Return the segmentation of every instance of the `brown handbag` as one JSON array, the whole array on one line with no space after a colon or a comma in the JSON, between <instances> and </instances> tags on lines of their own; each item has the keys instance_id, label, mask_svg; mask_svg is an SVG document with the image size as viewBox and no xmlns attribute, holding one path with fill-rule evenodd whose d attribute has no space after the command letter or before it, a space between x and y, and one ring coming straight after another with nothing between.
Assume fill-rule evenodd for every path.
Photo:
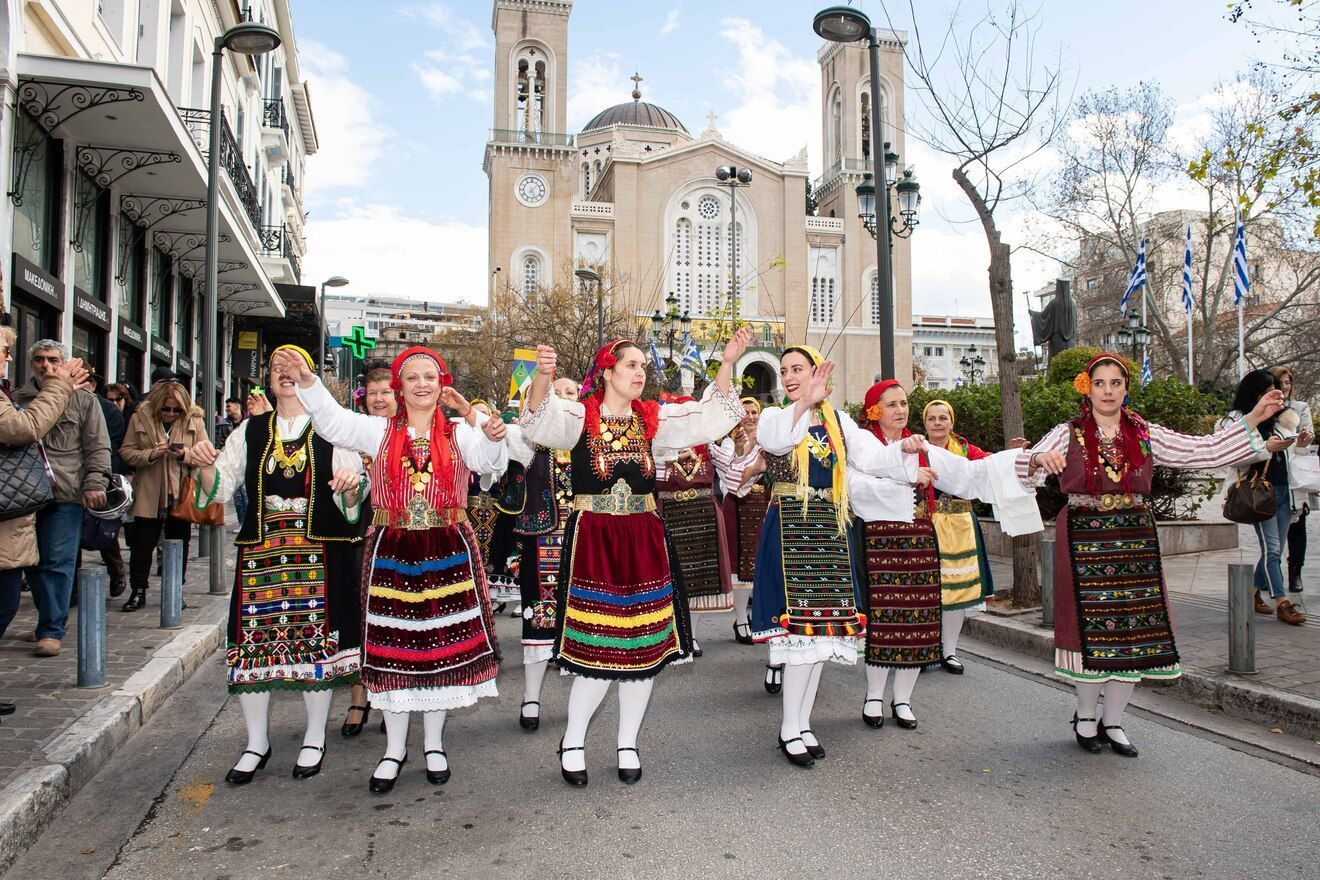
<instances>
[{"instance_id":1,"label":"brown handbag","mask_svg":"<svg viewBox=\"0 0 1320 880\"><path fill-rule=\"evenodd\" d=\"M183 479L180 490L180 499L170 513L170 517L199 525L214 526L221 526L225 525L224 506L221 502L214 502L199 508L199 488L195 476L191 473ZM216 478L218 484L218 474Z\"/></svg>"},{"instance_id":2,"label":"brown handbag","mask_svg":"<svg viewBox=\"0 0 1320 880\"><path fill-rule=\"evenodd\" d=\"M1268 521L1277 515L1277 503L1273 485L1264 475L1264 464L1258 467L1254 466L1240 476L1237 480L1227 491L1223 507L1223 516L1230 521L1242 524L1256 524Z\"/></svg>"}]
</instances>

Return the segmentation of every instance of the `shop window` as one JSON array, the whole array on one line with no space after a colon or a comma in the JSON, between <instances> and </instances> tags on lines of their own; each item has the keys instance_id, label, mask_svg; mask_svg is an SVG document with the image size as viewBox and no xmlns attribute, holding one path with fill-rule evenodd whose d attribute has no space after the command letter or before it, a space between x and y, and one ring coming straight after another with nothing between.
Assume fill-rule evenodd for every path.
<instances>
[{"instance_id":1,"label":"shop window","mask_svg":"<svg viewBox=\"0 0 1320 880\"><path fill-rule=\"evenodd\" d=\"M15 205L12 242L14 252L54 275L59 275L62 238L60 232L63 160L61 143L49 137L26 112L18 112L14 143L13 168L14 177L12 198Z\"/></svg>"},{"instance_id":2,"label":"shop window","mask_svg":"<svg viewBox=\"0 0 1320 880\"><path fill-rule=\"evenodd\" d=\"M173 258L157 249L154 253L155 261L155 269L152 280L150 308L151 322L150 330L153 335L161 339L169 339L174 335L168 331L172 322L174 287Z\"/></svg>"},{"instance_id":3,"label":"shop window","mask_svg":"<svg viewBox=\"0 0 1320 880\"><path fill-rule=\"evenodd\" d=\"M109 260L110 193L79 171L76 176L74 211L76 216L73 268L73 279L75 286L102 302L108 301L107 293Z\"/></svg>"}]
</instances>

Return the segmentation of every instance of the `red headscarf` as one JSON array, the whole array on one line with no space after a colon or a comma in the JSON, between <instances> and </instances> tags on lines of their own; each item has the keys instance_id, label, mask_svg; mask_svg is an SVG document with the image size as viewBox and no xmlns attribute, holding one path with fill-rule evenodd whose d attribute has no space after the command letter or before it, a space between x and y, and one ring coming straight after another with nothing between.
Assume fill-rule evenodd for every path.
<instances>
[{"instance_id":1,"label":"red headscarf","mask_svg":"<svg viewBox=\"0 0 1320 880\"><path fill-rule=\"evenodd\" d=\"M1120 484L1124 493L1131 492L1132 475L1141 469L1149 454L1149 428L1141 417L1128 408L1126 399L1120 410L1120 432L1124 463ZM1101 493L1098 426L1095 419L1089 394L1084 392L1081 407L1081 417L1073 424L1081 429L1086 460L1086 483L1088 494L1097 495ZM1078 376L1074 384L1081 392L1083 376L1088 393L1090 380L1095 369L1102 364L1114 364L1122 371L1126 385L1131 386L1128 366L1120 356L1109 353L1101 353L1088 361L1083 374Z\"/></svg>"},{"instance_id":2,"label":"red headscarf","mask_svg":"<svg viewBox=\"0 0 1320 880\"><path fill-rule=\"evenodd\" d=\"M867 429L884 444L888 445L890 441L886 438L880 426L882 412L880 401L885 392L893 388L902 388L901 384L895 379L886 379L874 384L865 394L863 405L863 417L861 426ZM933 513L935 508L935 491L933 483L919 490L926 501L929 513ZM930 468L929 457L925 451L919 454L919 466ZM902 430L901 438L912 436L910 429L905 425Z\"/></svg>"},{"instance_id":3,"label":"red headscarf","mask_svg":"<svg viewBox=\"0 0 1320 880\"><path fill-rule=\"evenodd\" d=\"M618 361L614 351L623 344L635 344L630 340L620 338L606 344L597 351L580 387L580 399L585 409L585 426L589 436L598 437L600 430L600 408L605 392L603 372L614 367ZM632 400L631 409L642 419L647 439L653 438L658 429L659 415L659 403L655 401Z\"/></svg>"},{"instance_id":4,"label":"red headscarf","mask_svg":"<svg viewBox=\"0 0 1320 880\"><path fill-rule=\"evenodd\" d=\"M405 364L415 358L430 359L438 369L441 388L451 386L453 379L440 355L424 346L413 346L399 353L392 362L390 387L394 390L399 409L391 422L385 467L389 480L401 482L404 478L403 456L408 454L410 446L407 409L402 393L401 373ZM432 479L449 484L453 479L451 437L453 429L437 400L429 431L429 453L432 466Z\"/></svg>"}]
</instances>

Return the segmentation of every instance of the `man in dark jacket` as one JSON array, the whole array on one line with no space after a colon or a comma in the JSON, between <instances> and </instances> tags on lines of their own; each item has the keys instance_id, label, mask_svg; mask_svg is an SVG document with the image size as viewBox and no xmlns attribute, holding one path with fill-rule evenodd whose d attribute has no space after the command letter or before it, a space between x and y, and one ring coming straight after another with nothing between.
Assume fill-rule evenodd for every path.
<instances>
[{"instance_id":1,"label":"man in dark jacket","mask_svg":"<svg viewBox=\"0 0 1320 880\"><path fill-rule=\"evenodd\" d=\"M112 473L128 476L132 471L124 463L119 453L126 431L126 419L115 403L106 397L106 384L104 378L93 373L89 379L105 420L110 449ZM110 548L100 551L101 558L107 569L109 582L109 595L117 598L126 590L126 569L118 541ZM70 604L76 604L78 585L76 575ZM78 567L82 567L80 550Z\"/></svg>"}]
</instances>

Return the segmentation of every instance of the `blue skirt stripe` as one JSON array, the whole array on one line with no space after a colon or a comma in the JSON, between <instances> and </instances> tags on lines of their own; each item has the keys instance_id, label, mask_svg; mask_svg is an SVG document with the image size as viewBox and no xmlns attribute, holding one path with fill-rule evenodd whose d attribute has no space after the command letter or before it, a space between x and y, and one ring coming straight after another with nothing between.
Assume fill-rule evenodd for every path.
<instances>
[{"instance_id":1,"label":"blue skirt stripe","mask_svg":"<svg viewBox=\"0 0 1320 880\"><path fill-rule=\"evenodd\" d=\"M442 559L426 561L415 565L409 564L385 557L377 557L374 566L378 569L393 571L406 575L416 576L428 572L441 571L469 563L469 555L465 553L460 553Z\"/></svg>"},{"instance_id":2,"label":"blue skirt stripe","mask_svg":"<svg viewBox=\"0 0 1320 880\"><path fill-rule=\"evenodd\" d=\"M662 587L651 591L625 596L620 596L582 588L574 585L569 588L573 597L592 601L596 601L619 606L650 602L672 595L672 584L667 584Z\"/></svg>"}]
</instances>

